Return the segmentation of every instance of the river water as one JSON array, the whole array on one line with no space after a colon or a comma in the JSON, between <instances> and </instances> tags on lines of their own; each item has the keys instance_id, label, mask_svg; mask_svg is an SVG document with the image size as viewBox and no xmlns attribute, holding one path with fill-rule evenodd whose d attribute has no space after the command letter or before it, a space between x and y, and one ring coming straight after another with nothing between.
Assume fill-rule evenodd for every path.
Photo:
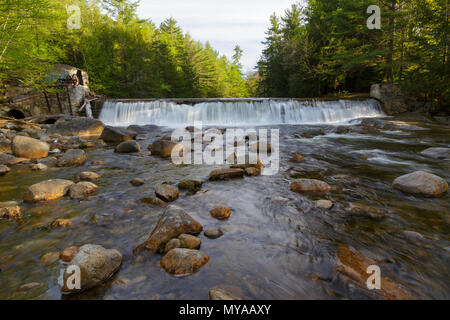
<instances>
[{"instance_id":1,"label":"river water","mask_svg":"<svg viewBox=\"0 0 450 320\"><path fill-rule=\"evenodd\" d=\"M338 246L347 246L378 262L383 274L419 299L450 299L450 193L435 199L413 197L395 190L390 186L396 177L418 170L430 171L450 182L450 161L428 159L418 153L429 147L449 147L450 127L421 116L409 115L393 118L385 117L373 101L352 108L352 104L339 102L314 109L315 116L304 114L292 106L261 108L256 123L249 123L241 108L227 107L234 114L219 124L222 109L212 106L185 111L176 110L177 115L170 126L191 125L193 120L203 120L205 124L223 127L245 123L251 128L280 129L280 169L278 174L218 182L206 182L209 172L222 166L176 166L169 161L146 155L146 148L152 141L172 131L167 125L171 118L165 109L152 121L142 115L153 117L152 107L128 105L120 117L114 104L108 107L116 111L100 116L107 124L120 125L156 123L163 126L148 129L145 141L140 141L144 151L139 155L115 154L112 147L89 150L87 163L81 168L54 168L46 172L33 172L26 166L16 166L10 174L0 178L0 202L15 200L21 202L26 188L34 183L53 178L73 179L80 171L94 171L102 174L97 194L82 202L64 198L56 202L33 205L21 203L24 220L22 224L0 221L0 299L208 299L208 289L217 286L226 286L250 299L348 299L369 297L364 290L355 290L336 272L336 252ZM184 193L173 203L185 209L206 228L219 227L225 232L223 237L211 241L201 234L201 250L211 257L211 261L193 275L181 278L168 275L159 265L161 256L146 251L134 257L132 249L147 238L164 209L144 205L139 200L147 195L154 195L154 186L165 181L178 182L184 179L205 179L202 191L194 195ZM62 297L58 285L58 278L64 266L59 260L47 266L40 259L44 254L87 243L118 249L123 255L123 264L113 279L94 289L76 296ZM296 194L289 190L290 182L297 178L312 178L324 180L339 190L322 197ZM352 218L345 211L349 204L356 201L386 210L390 214L381 221ZM383 129L345 130L349 128L362 128L357 118L374 116L385 119L380 122L391 124ZM224 222L213 219L208 212L219 204L232 208L231 218ZM71 219L75 225L69 229L50 229L49 224L57 218ZM336 204L331 210L316 209L315 200L324 198L331 200ZM17 292L17 288L29 282L40 282L42 286L29 292ZM294 164L288 160L295 153L301 153L307 161ZM128 182L136 176L147 181L142 187L134 187ZM403 231L414 231L421 234L423 238L410 238ZM141 115L136 118L131 108L141 108ZM128 279L127 285L117 285L117 279ZM93 165L92 161L107 161L105 165ZM339 175L350 176L352 181L345 182ZM268 124L269 114L276 120Z\"/></svg>"}]
</instances>

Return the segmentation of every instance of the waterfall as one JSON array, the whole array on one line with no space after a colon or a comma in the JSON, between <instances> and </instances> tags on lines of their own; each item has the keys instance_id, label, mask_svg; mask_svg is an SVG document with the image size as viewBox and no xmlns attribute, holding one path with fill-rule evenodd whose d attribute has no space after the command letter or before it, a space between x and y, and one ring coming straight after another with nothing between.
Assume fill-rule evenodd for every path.
<instances>
[{"instance_id":1,"label":"waterfall","mask_svg":"<svg viewBox=\"0 0 450 320\"><path fill-rule=\"evenodd\" d=\"M93 118L92 109L90 104L89 101L86 105L86 116L90 118Z\"/></svg>"},{"instance_id":2,"label":"waterfall","mask_svg":"<svg viewBox=\"0 0 450 320\"><path fill-rule=\"evenodd\" d=\"M206 126L220 125L225 126L265 125L286 124L333 124L346 122L357 118L385 116L378 101L371 99L361 101L351 100L321 101L314 100L308 101L262 99L264 100L241 100L223 99L221 100L200 102L194 105L178 104L173 101L165 100L134 102L106 101L103 106L99 119L108 125L119 126L155 124L156 125L174 127L186 125L191 125L196 121L200 121Z\"/></svg>"}]
</instances>

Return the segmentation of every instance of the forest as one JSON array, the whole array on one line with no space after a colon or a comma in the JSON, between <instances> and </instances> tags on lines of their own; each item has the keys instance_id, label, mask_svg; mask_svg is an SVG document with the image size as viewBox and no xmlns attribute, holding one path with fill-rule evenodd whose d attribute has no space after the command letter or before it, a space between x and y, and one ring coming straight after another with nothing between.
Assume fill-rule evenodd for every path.
<instances>
[{"instance_id":1,"label":"forest","mask_svg":"<svg viewBox=\"0 0 450 320\"><path fill-rule=\"evenodd\" d=\"M448 0L309 0L305 6L298 4L287 9L281 17L272 15L264 42L265 48L254 72L244 74L240 62L243 52L237 45L233 57L224 57L208 43L202 44L183 31L173 18L168 18L158 27L150 20L139 19L136 13L140 1L132 0L77 1L81 15L80 28L68 29L71 0L0 0L0 27L2 31L0 39L0 81L19 81L27 86L41 87L47 84L46 74L54 63L69 64L88 71L91 79L91 88L95 93L113 97L129 98L226 97L234 98L249 97L304 97L337 96L355 92L368 92L371 84L384 82L398 84L413 94L428 100L447 102L449 97L448 46ZM381 29L367 28L367 8L374 3L381 8Z\"/></svg>"}]
</instances>

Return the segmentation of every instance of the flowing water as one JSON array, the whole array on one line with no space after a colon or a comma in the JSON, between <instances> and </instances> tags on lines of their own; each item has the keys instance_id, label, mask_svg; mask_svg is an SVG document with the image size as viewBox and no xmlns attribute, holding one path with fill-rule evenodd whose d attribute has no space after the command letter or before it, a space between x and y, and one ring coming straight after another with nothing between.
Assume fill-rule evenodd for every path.
<instances>
[{"instance_id":1,"label":"flowing water","mask_svg":"<svg viewBox=\"0 0 450 320\"><path fill-rule=\"evenodd\" d=\"M202 242L201 250L211 257L211 261L193 275L181 278L168 275L159 265L161 256L146 251L134 257L131 250L149 236L163 210L142 204L139 200L146 195L153 195L155 185L164 181L178 182L184 179L206 179L209 173L220 166L176 166L169 161L146 155L115 154L110 146L88 151L88 162L81 168L58 168L45 172L32 172L25 166L15 166L11 173L0 178L0 201L21 200L25 189L31 184L52 178L72 179L79 171L95 171L102 174L97 194L81 202L65 198L59 201L33 205L21 203L24 220L22 225L0 220L0 299L208 299L208 290L215 286L228 286L240 291L241 295L254 299L345 299L369 297L365 292L352 289L336 272L336 250L339 245L348 246L377 261L383 274L418 298L429 299L450 299L450 194L434 199L409 196L393 189L391 183L398 176L418 170L429 171L450 181L450 162L422 157L419 152L429 147L449 147L450 127L423 117L384 118L390 127L378 130L350 131L337 129L359 127L360 120L349 121L341 128L333 124L363 117L384 117L377 103L370 100L366 102L331 102L308 106L302 103L265 101L260 105L246 102L237 106L228 101L220 104L207 103L191 107L174 105L168 102L122 104L110 102L103 110L101 120L113 125L156 124L161 127L148 127L147 141L139 141L145 151L148 144L173 130L166 126L193 125L193 120L202 120L205 125L235 126L242 122L251 127L280 129L280 170L278 174L218 182L205 182L202 191L194 195L182 192L175 204L185 209L206 228L219 227L224 230L224 237L212 240L200 235ZM99 244L107 248L117 248L123 255L123 264L114 278L97 288L73 297L61 297L57 280L64 265L58 261L46 266L40 259L43 254L86 243ZM321 197L292 193L289 188L290 181L300 177L322 179L339 190L324 197L333 201L336 205L328 211L315 208L314 202ZM389 211L389 215L382 222L349 217L344 209L354 200ZM213 219L208 211L220 204L232 208L231 218L224 222ZM48 227L55 218L67 218L74 222L74 228L53 230ZM29 282L38 282L43 285L30 292L16 292L17 287ZM298 164L289 162L290 156L300 152L307 161ZM137 177L145 179L147 184L133 188L128 181ZM403 231L418 231L424 238L410 238ZM114 279L130 279L127 286L115 285ZM96 160L108 161L103 165L91 165ZM340 175L352 177L345 183Z\"/></svg>"}]
</instances>

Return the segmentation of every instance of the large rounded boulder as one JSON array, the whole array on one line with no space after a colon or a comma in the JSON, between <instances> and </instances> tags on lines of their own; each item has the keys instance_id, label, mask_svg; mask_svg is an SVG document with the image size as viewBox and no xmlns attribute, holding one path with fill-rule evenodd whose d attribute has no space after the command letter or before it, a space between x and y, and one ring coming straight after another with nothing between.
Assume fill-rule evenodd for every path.
<instances>
[{"instance_id":1,"label":"large rounded boulder","mask_svg":"<svg viewBox=\"0 0 450 320\"><path fill-rule=\"evenodd\" d=\"M24 195L24 202L35 202L55 200L60 198L66 195L71 187L74 183L72 181L60 179L52 179L54 180L49 180L38 183L31 186L27 189Z\"/></svg>"},{"instance_id":2,"label":"large rounded boulder","mask_svg":"<svg viewBox=\"0 0 450 320\"><path fill-rule=\"evenodd\" d=\"M137 134L136 132L122 128L118 128L109 126L106 126L103 131L100 137L102 140L108 143L120 143L124 141L134 140L136 138Z\"/></svg>"},{"instance_id":3,"label":"large rounded boulder","mask_svg":"<svg viewBox=\"0 0 450 320\"><path fill-rule=\"evenodd\" d=\"M394 188L403 192L419 196L432 197L439 197L446 193L448 189L448 185L447 181L436 175L427 172L421 171L418 171L402 176L394 180L393 185Z\"/></svg>"},{"instance_id":4,"label":"large rounded boulder","mask_svg":"<svg viewBox=\"0 0 450 320\"><path fill-rule=\"evenodd\" d=\"M60 158L58 160L56 164L58 166L80 166L84 164L86 162L87 158L85 151L84 151L80 149L70 149Z\"/></svg>"},{"instance_id":5,"label":"large rounded boulder","mask_svg":"<svg viewBox=\"0 0 450 320\"><path fill-rule=\"evenodd\" d=\"M50 145L46 143L39 140L24 136L16 135L13 140L11 146L12 152L14 156L19 157L35 160L47 157L50 149Z\"/></svg>"}]
</instances>

